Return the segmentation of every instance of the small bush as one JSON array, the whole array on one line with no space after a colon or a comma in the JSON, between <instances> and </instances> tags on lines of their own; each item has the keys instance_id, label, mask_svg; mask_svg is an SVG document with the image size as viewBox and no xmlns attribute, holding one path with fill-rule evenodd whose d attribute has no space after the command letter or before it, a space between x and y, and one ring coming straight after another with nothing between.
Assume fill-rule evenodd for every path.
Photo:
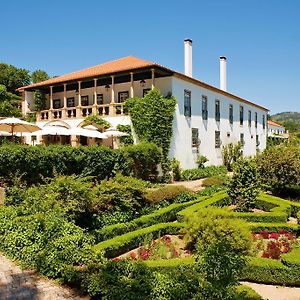
<instances>
[{"instance_id":1,"label":"small bush","mask_svg":"<svg viewBox=\"0 0 300 300\"><path fill-rule=\"evenodd\" d=\"M259 180L256 165L252 162L248 160L240 160L238 164L234 168L234 174L228 186L228 194L231 199L232 203L237 205L237 210L242 211L248 211L255 206L256 201L259 194Z\"/></svg>"},{"instance_id":2,"label":"small bush","mask_svg":"<svg viewBox=\"0 0 300 300\"><path fill-rule=\"evenodd\" d=\"M173 199L181 194L190 192L190 190L185 187L181 185L166 185L166 186L158 188L149 189L145 192L145 196L146 200L150 203L156 203L164 201L169 201Z\"/></svg>"},{"instance_id":3,"label":"small bush","mask_svg":"<svg viewBox=\"0 0 300 300\"><path fill-rule=\"evenodd\" d=\"M222 166L209 166L211 167L192 169L190 169L182 171L181 178L181 180L193 180L200 179L213 176L216 175L222 174L226 174L227 172L226 167Z\"/></svg>"},{"instance_id":4,"label":"small bush","mask_svg":"<svg viewBox=\"0 0 300 300\"><path fill-rule=\"evenodd\" d=\"M178 181L180 181L181 177L181 174L180 163L177 159L173 158L171 162L172 173L173 175L173 180Z\"/></svg>"},{"instance_id":5,"label":"small bush","mask_svg":"<svg viewBox=\"0 0 300 300\"><path fill-rule=\"evenodd\" d=\"M211 176L213 177L205 178L204 181L203 179L202 186L206 187L217 186L225 185L227 178L223 176L222 177L220 176Z\"/></svg>"},{"instance_id":6,"label":"small bush","mask_svg":"<svg viewBox=\"0 0 300 300\"><path fill-rule=\"evenodd\" d=\"M208 163L208 158L206 156L200 155L199 157L198 155L197 162L198 168L202 168L206 167L204 165L207 161Z\"/></svg>"},{"instance_id":7,"label":"small bush","mask_svg":"<svg viewBox=\"0 0 300 300\"><path fill-rule=\"evenodd\" d=\"M225 165L228 171L232 171L234 163L236 163L242 156L242 148L240 143L239 143L235 145L231 143L224 146L223 147L222 152L222 156L224 167Z\"/></svg>"}]
</instances>

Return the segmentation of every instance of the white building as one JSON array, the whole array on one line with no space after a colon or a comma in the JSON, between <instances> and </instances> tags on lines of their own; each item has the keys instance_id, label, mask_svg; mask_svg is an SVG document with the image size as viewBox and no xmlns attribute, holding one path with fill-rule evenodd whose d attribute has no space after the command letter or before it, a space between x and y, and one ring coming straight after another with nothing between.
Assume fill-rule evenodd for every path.
<instances>
[{"instance_id":1,"label":"white building","mask_svg":"<svg viewBox=\"0 0 300 300\"><path fill-rule=\"evenodd\" d=\"M45 81L20 88L23 93L23 114L34 112L34 91L38 89L46 92L46 109L37 113L37 124L42 127L51 124L58 124L69 128L80 127L85 117L90 114L97 114L110 122L113 127L119 124L130 124L130 119L124 111L123 106L124 102L127 98L136 96L141 97L151 89L155 87L159 89L163 95L171 94L176 97L177 103L173 126L173 135L170 153L170 157L176 157L180 162L183 169L195 168L198 155L205 155L209 160L208 164L213 165L222 164L222 146L231 143L242 142L244 155L249 156L255 155L258 150L263 150L266 146L267 133L266 128L266 119L267 109L259 105L232 94L226 91L226 57L220 57L220 88L209 85L192 77L192 41L188 39L185 43L185 74L170 69L152 62L130 56L50 79ZM79 141L73 136L69 142L74 145Z\"/></svg>"},{"instance_id":2,"label":"white building","mask_svg":"<svg viewBox=\"0 0 300 300\"><path fill-rule=\"evenodd\" d=\"M267 121L268 129L268 138L275 139L285 139L289 137L288 131L285 128L285 127L271 120L269 120Z\"/></svg>"}]
</instances>

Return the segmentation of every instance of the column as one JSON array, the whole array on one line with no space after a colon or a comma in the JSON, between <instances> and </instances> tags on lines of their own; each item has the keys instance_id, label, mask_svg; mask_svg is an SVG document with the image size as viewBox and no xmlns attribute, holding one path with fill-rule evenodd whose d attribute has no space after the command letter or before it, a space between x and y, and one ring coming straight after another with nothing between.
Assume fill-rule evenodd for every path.
<instances>
[{"instance_id":1,"label":"column","mask_svg":"<svg viewBox=\"0 0 300 300\"><path fill-rule=\"evenodd\" d=\"M154 89L155 85L155 73L154 69L151 69L151 89Z\"/></svg>"},{"instance_id":2,"label":"column","mask_svg":"<svg viewBox=\"0 0 300 300\"><path fill-rule=\"evenodd\" d=\"M78 81L78 105L76 109L76 117L82 117L81 104L81 81Z\"/></svg>"},{"instance_id":3,"label":"column","mask_svg":"<svg viewBox=\"0 0 300 300\"><path fill-rule=\"evenodd\" d=\"M48 117L49 120L53 120L53 111L52 113L53 107L53 86L50 86L50 99L49 97L50 103L50 109Z\"/></svg>"},{"instance_id":4,"label":"column","mask_svg":"<svg viewBox=\"0 0 300 300\"><path fill-rule=\"evenodd\" d=\"M94 102L92 110L93 114L96 115L97 113L97 78L94 78Z\"/></svg>"},{"instance_id":5,"label":"column","mask_svg":"<svg viewBox=\"0 0 300 300\"><path fill-rule=\"evenodd\" d=\"M134 84L133 77L133 72L130 73L131 78L130 93L130 98L133 98L134 96L134 89L133 82Z\"/></svg>"},{"instance_id":6,"label":"column","mask_svg":"<svg viewBox=\"0 0 300 300\"><path fill-rule=\"evenodd\" d=\"M114 76L111 76L111 81L112 79L111 86L111 100L110 104L109 113L111 115L115 115L115 98L114 83Z\"/></svg>"},{"instance_id":7,"label":"column","mask_svg":"<svg viewBox=\"0 0 300 300\"><path fill-rule=\"evenodd\" d=\"M63 93L63 104L62 117L63 119L66 118L67 114L67 101L66 88L66 84L63 84L64 88Z\"/></svg>"}]
</instances>

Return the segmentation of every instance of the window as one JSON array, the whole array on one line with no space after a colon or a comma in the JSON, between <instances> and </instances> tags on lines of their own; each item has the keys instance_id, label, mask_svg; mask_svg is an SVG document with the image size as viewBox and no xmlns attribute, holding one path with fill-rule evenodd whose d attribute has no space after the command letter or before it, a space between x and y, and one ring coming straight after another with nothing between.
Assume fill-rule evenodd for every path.
<instances>
[{"instance_id":1,"label":"window","mask_svg":"<svg viewBox=\"0 0 300 300\"><path fill-rule=\"evenodd\" d=\"M220 131L215 131L215 148L220 148L221 146Z\"/></svg>"},{"instance_id":2,"label":"window","mask_svg":"<svg viewBox=\"0 0 300 300\"><path fill-rule=\"evenodd\" d=\"M240 124L242 127L244 120L244 107L242 106L240 106Z\"/></svg>"},{"instance_id":3,"label":"window","mask_svg":"<svg viewBox=\"0 0 300 300\"><path fill-rule=\"evenodd\" d=\"M257 112L255 112L255 128L257 128L258 119Z\"/></svg>"},{"instance_id":4,"label":"window","mask_svg":"<svg viewBox=\"0 0 300 300\"><path fill-rule=\"evenodd\" d=\"M58 109L61 108L61 100L59 99L54 99L53 102L53 107L54 109Z\"/></svg>"},{"instance_id":5,"label":"window","mask_svg":"<svg viewBox=\"0 0 300 300\"><path fill-rule=\"evenodd\" d=\"M129 98L129 92L127 91L122 91L124 92L119 92L118 95L118 103L121 103L127 101L125 100Z\"/></svg>"},{"instance_id":6,"label":"window","mask_svg":"<svg viewBox=\"0 0 300 300\"><path fill-rule=\"evenodd\" d=\"M85 95L87 96L81 96L81 105L84 106L88 106L89 104L89 96Z\"/></svg>"},{"instance_id":7,"label":"window","mask_svg":"<svg viewBox=\"0 0 300 300\"><path fill-rule=\"evenodd\" d=\"M191 117L191 91L187 90L184 90L184 116Z\"/></svg>"},{"instance_id":8,"label":"window","mask_svg":"<svg viewBox=\"0 0 300 300\"><path fill-rule=\"evenodd\" d=\"M259 139L259 135L256 135L256 146L257 148L260 144Z\"/></svg>"},{"instance_id":9,"label":"window","mask_svg":"<svg viewBox=\"0 0 300 300\"><path fill-rule=\"evenodd\" d=\"M252 114L251 110L248 110L248 126L251 127L252 119Z\"/></svg>"},{"instance_id":10,"label":"window","mask_svg":"<svg viewBox=\"0 0 300 300\"><path fill-rule=\"evenodd\" d=\"M245 144L244 135L242 132L240 135L240 140L241 146L244 146Z\"/></svg>"},{"instance_id":11,"label":"window","mask_svg":"<svg viewBox=\"0 0 300 300\"><path fill-rule=\"evenodd\" d=\"M202 95L202 118L203 120L207 120L208 118L208 105L207 96Z\"/></svg>"},{"instance_id":12,"label":"window","mask_svg":"<svg viewBox=\"0 0 300 300\"><path fill-rule=\"evenodd\" d=\"M265 121L265 115L263 115L262 120L263 129L264 131L266 126Z\"/></svg>"},{"instance_id":13,"label":"window","mask_svg":"<svg viewBox=\"0 0 300 300\"><path fill-rule=\"evenodd\" d=\"M70 97L72 98L67 98L67 107L74 107L75 105L75 101L74 97Z\"/></svg>"},{"instance_id":14,"label":"window","mask_svg":"<svg viewBox=\"0 0 300 300\"><path fill-rule=\"evenodd\" d=\"M217 100L215 102L215 119L218 123L220 120L220 102L221 101Z\"/></svg>"},{"instance_id":15,"label":"window","mask_svg":"<svg viewBox=\"0 0 300 300\"><path fill-rule=\"evenodd\" d=\"M147 96L146 95L151 89L143 89L143 97Z\"/></svg>"},{"instance_id":16,"label":"window","mask_svg":"<svg viewBox=\"0 0 300 300\"><path fill-rule=\"evenodd\" d=\"M233 124L233 106L231 103L229 106L229 120L230 124Z\"/></svg>"},{"instance_id":17,"label":"window","mask_svg":"<svg viewBox=\"0 0 300 300\"><path fill-rule=\"evenodd\" d=\"M199 145L199 132L198 128L192 128L192 147L198 147Z\"/></svg>"},{"instance_id":18,"label":"window","mask_svg":"<svg viewBox=\"0 0 300 300\"><path fill-rule=\"evenodd\" d=\"M97 94L97 104L100 105L104 104L103 98L103 94Z\"/></svg>"}]
</instances>

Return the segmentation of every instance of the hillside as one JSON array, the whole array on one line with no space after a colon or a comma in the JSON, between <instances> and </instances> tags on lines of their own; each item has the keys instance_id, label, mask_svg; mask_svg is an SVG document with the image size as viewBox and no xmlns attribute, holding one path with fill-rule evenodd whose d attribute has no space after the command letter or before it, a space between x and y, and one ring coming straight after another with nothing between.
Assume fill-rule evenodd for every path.
<instances>
[{"instance_id":1,"label":"hillside","mask_svg":"<svg viewBox=\"0 0 300 300\"><path fill-rule=\"evenodd\" d=\"M271 119L276 122L282 123L285 122L289 122L300 123L300 112L283 112L271 116Z\"/></svg>"}]
</instances>

